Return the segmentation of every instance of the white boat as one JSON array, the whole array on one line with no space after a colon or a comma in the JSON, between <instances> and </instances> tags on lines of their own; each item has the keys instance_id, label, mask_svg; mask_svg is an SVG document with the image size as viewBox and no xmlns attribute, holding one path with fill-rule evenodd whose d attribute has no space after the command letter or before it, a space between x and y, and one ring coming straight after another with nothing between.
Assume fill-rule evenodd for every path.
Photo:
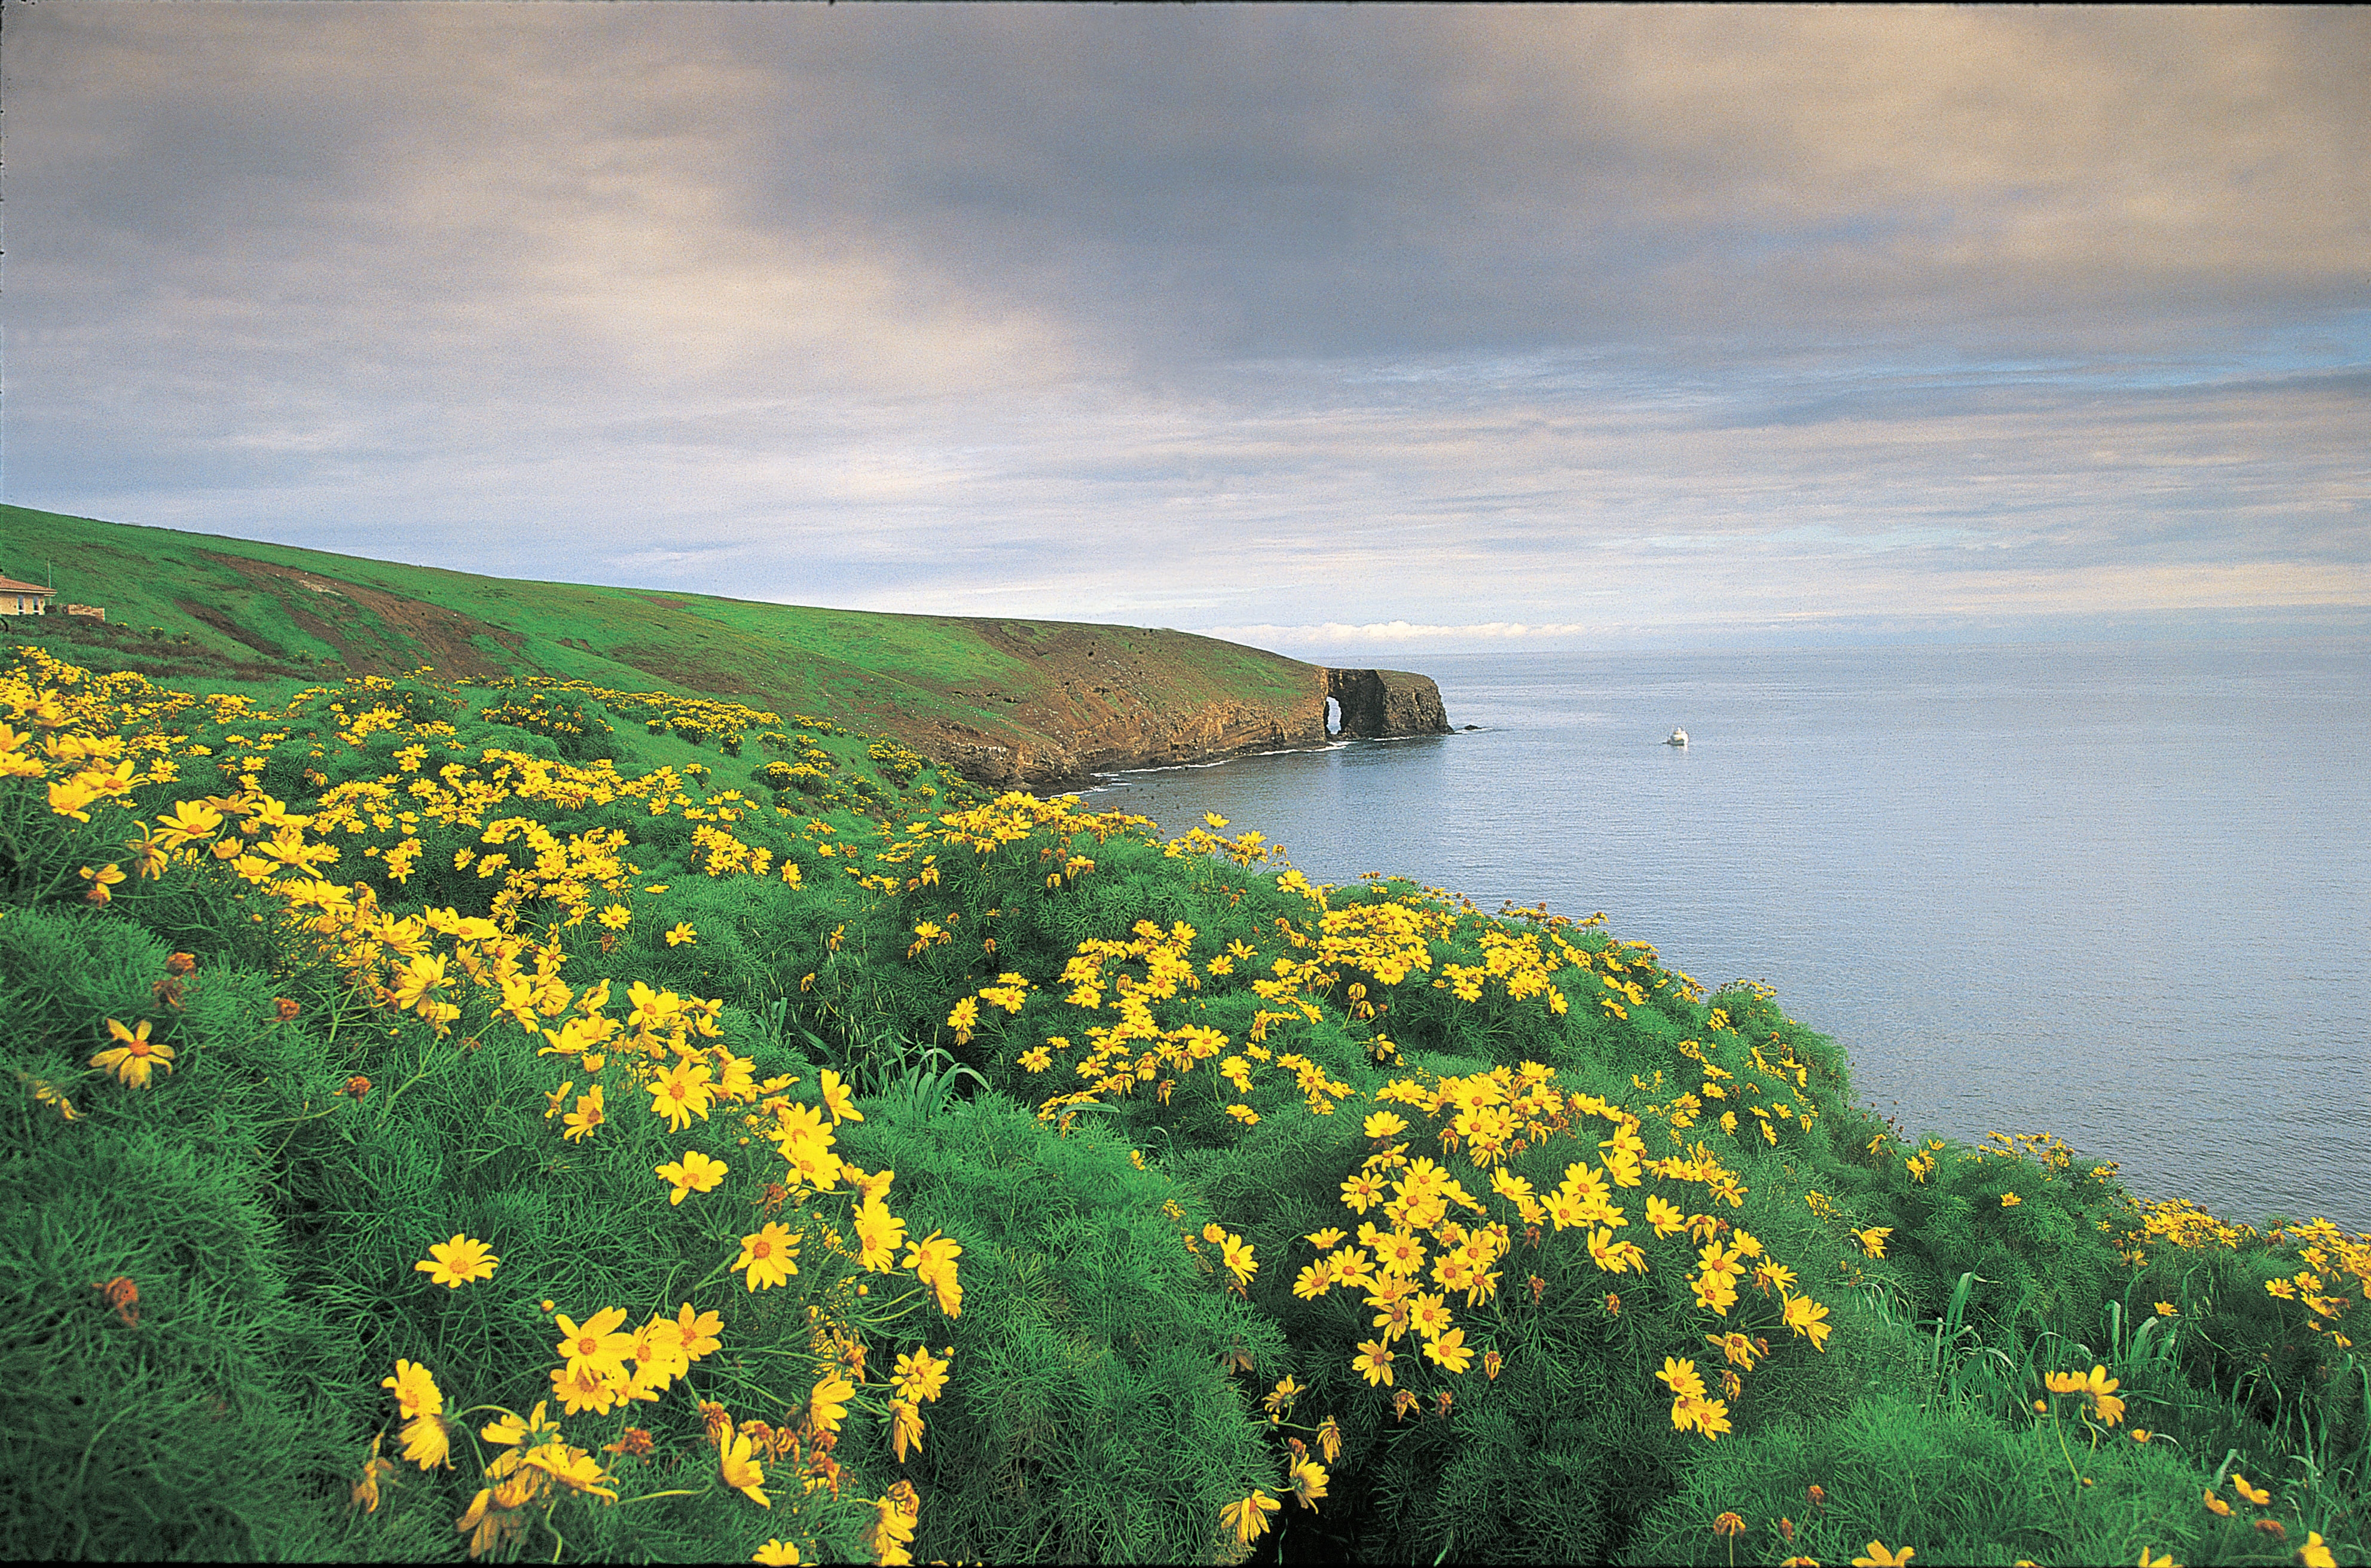
<instances>
[{"instance_id":1,"label":"white boat","mask_svg":"<svg viewBox=\"0 0 2371 1568\"><path fill-rule=\"evenodd\" d=\"M1665 744L1671 746L1683 748L1689 744L1688 736L1683 729L1675 728Z\"/></svg>"}]
</instances>

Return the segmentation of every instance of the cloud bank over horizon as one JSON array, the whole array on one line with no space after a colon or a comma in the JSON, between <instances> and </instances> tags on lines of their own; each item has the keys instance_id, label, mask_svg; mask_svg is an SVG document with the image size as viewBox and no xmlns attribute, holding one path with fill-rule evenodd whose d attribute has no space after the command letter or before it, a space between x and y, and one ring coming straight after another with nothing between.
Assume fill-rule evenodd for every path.
<instances>
[{"instance_id":1,"label":"cloud bank over horizon","mask_svg":"<svg viewBox=\"0 0 2371 1568\"><path fill-rule=\"evenodd\" d=\"M2371 628L2371 24L2351 10L1442 9L113 5L8 3L5 499L22 505L473 571L866 608L1170 625L1297 651L1953 637L2021 627Z\"/></svg>"}]
</instances>

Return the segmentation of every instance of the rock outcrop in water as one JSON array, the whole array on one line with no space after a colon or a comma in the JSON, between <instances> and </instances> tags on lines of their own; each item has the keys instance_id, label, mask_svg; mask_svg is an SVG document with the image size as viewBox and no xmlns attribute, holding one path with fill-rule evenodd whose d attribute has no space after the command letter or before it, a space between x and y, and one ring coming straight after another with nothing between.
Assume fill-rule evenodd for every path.
<instances>
[{"instance_id":1,"label":"rock outcrop in water","mask_svg":"<svg viewBox=\"0 0 2371 1568\"><path fill-rule=\"evenodd\" d=\"M1339 703L1339 735L1348 738L1374 738L1450 732L1451 728L1436 682L1421 674L1387 669L1324 669L1328 697Z\"/></svg>"}]
</instances>

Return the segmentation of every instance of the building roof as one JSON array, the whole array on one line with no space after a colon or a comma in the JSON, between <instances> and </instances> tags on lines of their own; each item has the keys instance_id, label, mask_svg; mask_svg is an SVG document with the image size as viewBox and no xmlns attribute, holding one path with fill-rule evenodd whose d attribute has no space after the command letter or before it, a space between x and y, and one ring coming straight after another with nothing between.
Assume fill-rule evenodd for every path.
<instances>
[{"instance_id":1,"label":"building roof","mask_svg":"<svg viewBox=\"0 0 2371 1568\"><path fill-rule=\"evenodd\" d=\"M33 584L0 576L0 593L29 593L47 595L54 591L50 587Z\"/></svg>"}]
</instances>

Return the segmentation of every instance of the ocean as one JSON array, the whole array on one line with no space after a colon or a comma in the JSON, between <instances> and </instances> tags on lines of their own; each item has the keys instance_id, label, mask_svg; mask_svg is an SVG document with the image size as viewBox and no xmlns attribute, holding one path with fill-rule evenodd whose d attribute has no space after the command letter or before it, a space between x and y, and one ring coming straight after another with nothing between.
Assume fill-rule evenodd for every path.
<instances>
[{"instance_id":1,"label":"ocean","mask_svg":"<svg viewBox=\"0 0 2371 1568\"><path fill-rule=\"evenodd\" d=\"M2185 1196L2233 1220L2319 1216L2371 1232L2371 640L2326 640L1876 648L1774 652L1439 655L1404 660L1438 680L1456 734L1318 746L1115 776L1087 793L1091 804L1149 815L1174 836L1212 812L1282 843L1313 881L1341 883L1375 870L1467 895L1486 911L1507 901L1576 915L1604 911L1610 935L1653 944L1663 961L1712 987L1735 977L1768 981L1787 1014L1846 1047L1858 1095L1911 1136L1975 1140L1991 1131L2056 1133L2088 1160L2113 1159L2138 1197Z\"/></svg>"}]
</instances>

